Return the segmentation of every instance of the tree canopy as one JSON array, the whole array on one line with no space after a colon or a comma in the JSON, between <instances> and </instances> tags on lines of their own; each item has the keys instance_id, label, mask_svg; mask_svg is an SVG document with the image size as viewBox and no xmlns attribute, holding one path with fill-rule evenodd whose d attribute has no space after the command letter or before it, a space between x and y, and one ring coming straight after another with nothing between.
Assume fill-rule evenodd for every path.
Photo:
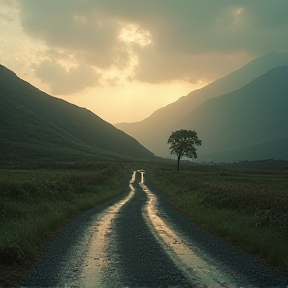
<instances>
[{"instance_id":1,"label":"tree canopy","mask_svg":"<svg viewBox=\"0 0 288 288\"><path fill-rule=\"evenodd\" d=\"M177 172L178 170L179 172L179 166L180 160L182 156L185 156L189 158L197 158L197 150L195 146L201 146L202 142L203 141L198 139L197 132L190 130L185 130L181 129L173 132L172 133L168 140L168 144L170 144L169 150L170 149L171 150L171 154L176 154L178 158Z\"/></svg>"}]
</instances>

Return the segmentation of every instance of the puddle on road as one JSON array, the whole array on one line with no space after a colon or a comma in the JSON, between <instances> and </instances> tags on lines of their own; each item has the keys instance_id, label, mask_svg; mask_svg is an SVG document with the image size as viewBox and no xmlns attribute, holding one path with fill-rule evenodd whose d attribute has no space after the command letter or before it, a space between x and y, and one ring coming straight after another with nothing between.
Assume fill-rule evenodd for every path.
<instances>
[{"instance_id":1,"label":"puddle on road","mask_svg":"<svg viewBox=\"0 0 288 288\"><path fill-rule=\"evenodd\" d=\"M150 230L154 231L154 235L165 249L178 267L183 271L185 275L193 284L200 285L199 287L231 287L237 286L241 283L236 283L235 279L219 270L216 264L213 264L207 262L194 252L185 242L184 238L176 233L173 229L158 216L157 203L157 198L148 188L144 183L144 172L142 172L140 185L147 194L148 196L148 202L144 212L143 213L148 225L153 229ZM223 286L228 285L230 286Z\"/></svg>"},{"instance_id":2,"label":"puddle on road","mask_svg":"<svg viewBox=\"0 0 288 288\"><path fill-rule=\"evenodd\" d=\"M116 270L114 270L112 263L112 259L109 258L106 253L106 248L108 247L112 233L111 229L112 223L117 214L124 204L125 205L134 195L135 188L132 185L135 180L136 170L132 175L130 182L130 192L124 199L110 207L100 214L91 226L87 234L88 234L91 239L89 245L88 251L79 277L80 287L92 288L93 287L109 287L115 284L115 288L121 279ZM64 283L72 288L74 283ZM107 276L107 270L109 275L109 280Z\"/></svg>"}]
</instances>

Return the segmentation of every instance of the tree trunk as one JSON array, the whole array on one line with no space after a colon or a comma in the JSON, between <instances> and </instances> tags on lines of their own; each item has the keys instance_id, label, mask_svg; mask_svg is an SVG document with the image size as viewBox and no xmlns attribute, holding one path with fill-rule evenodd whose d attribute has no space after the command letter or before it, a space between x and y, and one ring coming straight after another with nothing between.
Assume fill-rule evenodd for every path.
<instances>
[{"instance_id":1,"label":"tree trunk","mask_svg":"<svg viewBox=\"0 0 288 288\"><path fill-rule=\"evenodd\" d=\"M180 160L181 156L178 156L177 170L178 172L179 170Z\"/></svg>"}]
</instances>

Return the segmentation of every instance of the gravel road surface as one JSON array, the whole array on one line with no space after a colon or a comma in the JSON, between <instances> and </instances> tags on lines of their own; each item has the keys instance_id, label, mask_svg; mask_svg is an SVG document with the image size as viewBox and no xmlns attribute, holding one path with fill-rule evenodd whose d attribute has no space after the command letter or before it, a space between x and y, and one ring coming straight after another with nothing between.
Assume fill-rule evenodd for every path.
<instances>
[{"instance_id":1,"label":"gravel road surface","mask_svg":"<svg viewBox=\"0 0 288 288\"><path fill-rule=\"evenodd\" d=\"M96 207L86 212L69 224L60 235L52 241L40 259L22 280L22 287L161 287L216 287L283 287L287 287L287 279L273 271L249 256L239 251L219 238L212 235L188 220L173 207L166 197L144 178L144 171L134 171L131 176L124 178L127 191L117 198Z\"/></svg>"}]
</instances>

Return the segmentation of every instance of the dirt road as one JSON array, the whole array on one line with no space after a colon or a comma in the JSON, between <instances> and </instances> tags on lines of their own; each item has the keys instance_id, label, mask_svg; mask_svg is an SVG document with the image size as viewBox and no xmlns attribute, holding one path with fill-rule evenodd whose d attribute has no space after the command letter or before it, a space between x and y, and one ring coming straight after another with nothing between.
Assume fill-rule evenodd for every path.
<instances>
[{"instance_id":1,"label":"dirt road","mask_svg":"<svg viewBox=\"0 0 288 288\"><path fill-rule=\"evenodd\" d=\"M162 194L151 184L144 179L144 172L134 171L131 177L126 179L125 184L129 189L119 198L91 209L69 224L63 232L52 242L39 261L22 281L23 287L189 287L285 287L287 280L250 257L238 251L220 239L203 230L180 214Z\"/></svg>"}]
</instances>

